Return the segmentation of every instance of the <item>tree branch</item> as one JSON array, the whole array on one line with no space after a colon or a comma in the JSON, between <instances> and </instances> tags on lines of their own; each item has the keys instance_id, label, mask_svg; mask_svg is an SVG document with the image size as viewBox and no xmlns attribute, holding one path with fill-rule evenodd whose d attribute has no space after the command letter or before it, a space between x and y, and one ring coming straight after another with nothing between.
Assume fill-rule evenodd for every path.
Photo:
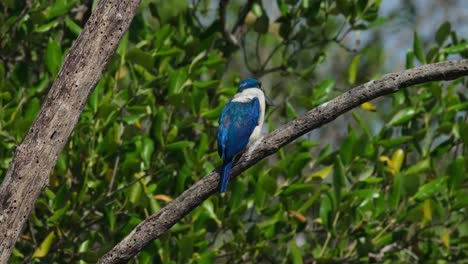
<instances>
[{"instance_id":1,"label":"tree branch","mask_svg":"<svg viewBox=\"0 0 468 264\"><path fill-rule=\"evenodd\" d=\"M80 35L74 43L65 59L61 69L47 96L37 117L21 145L17 147L9 169L0 188L0 263L7 263L16 241L34 205L36 200L48 183L49 175L55 164L59 154L68 140L73 129L77 122L89 95L101 77L102 73L124 34L127 30L139 4L139 0L101 0Z\"/></svg>"},{"instance_id":2,"label":"tree branch","mask_svg":"<svg viewBox=\"0 0 468 264\"><path fill-rule=\"evenodd\" d=\"M329 101L309 111L304 115L288 123L265 137L256 149L254 149L249 157L242 156L233 169L231 179L264 158L276 152L282 147L304 134L312 130L332 121L342 114L363 103L384 95L389 94L410 86L432 81L451 80L463 76L468 76L468 60L458 60L425 65L420 67L399 72L387 74L376 80L371 81L356 87ZM184 192L172 202L142 222L124 239L100 259L99 263L124 263L134 256L145 246L153 240L158 238L188 213L217 191L220 167L217 170L204 177Z\"/></svg>"},{"instance_id":3,"label":"tree branch","mask_svg":"<svg viewBox=\"0 0 468 264\"><path fill-rule=\"evenodd\" d=\"M232 34L230 32L227 27L226 16L226 11L229 0L220 0L219 3L219 13L220 21L221 31L225 40L231 45L238 47L239 43L236 37Z\"/></svg>"},{"instance_id":4,"label":"tree branch","mask_svg":"<svg viewBox=\"0 0 468 264\"><path fill-rule=\"evenodd\" d=\"M242 8L239 14L238 19L231 32L233 34L236 36L238 35L238 32L244 23L246 18L248 14L252 8L254 3L254 0L247 0L247 1L246 5Z\"/></svg>"},{"instance_id":5,"label":"tree branch","mask_svg":"<svg viewBox=\"0 0 468 264\"><path fill-rule=\"evenodd\" d=\"M245 6L241 10L238 17L237 21L232 30L233 31L229 31L226 21L226 17L227 5L229 4L229 0L219 0L219 15L220 21L221 31L225 40L226 40L229 45L239 48L240 46L240 39L242 39L242 26L248 13L251 9L253 5L254 1L252 0L248 0Z\"/></svg>"}]
</instances>

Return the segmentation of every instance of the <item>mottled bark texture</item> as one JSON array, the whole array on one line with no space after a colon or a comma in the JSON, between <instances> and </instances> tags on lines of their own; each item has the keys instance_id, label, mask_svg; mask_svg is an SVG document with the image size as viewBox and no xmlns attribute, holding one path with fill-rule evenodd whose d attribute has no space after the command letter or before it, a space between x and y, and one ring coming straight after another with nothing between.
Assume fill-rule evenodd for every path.
<instances>
[{"instance_id":1,"label":"mottled bark texture","mask_svg":"<svg viewBox=\"0 0 468 264\"><path fill-rule=\"evenodd\" d=\"M46 98L39 113L21 145L17 147L9 169L0 188L0 263L7 263L12 250L33 207L36 200L48 183L50 173L56 163L57 158L69 138L71 133L77 122L89 95L99 80L105 67L118 45L122 37L127 30L139 4L139 0L101 0L79 36L70 49L65 59L61 69Z\"/></svg>"},{"instance_id":2,"label":"mottled bark texture","mask_svg":"<svg viewBox=\"0 0 468 264\"><path fill-rule=\"evenodd\" d=\"M309 111L304 115L290 122L266 136L249 157L242 156L232 170L231 179L264 158L276 152L282 147L304 134L314 129L332 121L337 117L355 107L380 96L392 93L404 88L414 85L432 81L450 80L463 76L468 76L468 60L461 60L457 61L450 61L426 65L416 68L384 75L380 79L371 81L351 89L338 97ZM158 238L188 213L217 191L220 168L200 180L185 191L177 198L157 213L149 217L140 224L125 238L105 255L101 259L98 263L124 263L134 256L145 246L153 240Z\"/></svg>"}]
</instances>

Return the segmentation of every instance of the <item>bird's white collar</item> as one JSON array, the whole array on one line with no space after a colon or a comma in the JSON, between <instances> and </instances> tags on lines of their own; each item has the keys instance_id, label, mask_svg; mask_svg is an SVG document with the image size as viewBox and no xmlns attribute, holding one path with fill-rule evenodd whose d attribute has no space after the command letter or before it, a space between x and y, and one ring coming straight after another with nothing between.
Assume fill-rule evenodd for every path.
<instances>
[{"instance_id":1,"label":"bird's white collar","mask_svg":"<svg viewBox=\"0 0 468 264\"><path fill-rule=\"evenodd\" d=\"M249 102L254 98L256 97L264 100L264 94L262 90L258 88L248 88L239 93L237 93L234 97L232 101L235 102Z\"/></svg>"}]
</instances>

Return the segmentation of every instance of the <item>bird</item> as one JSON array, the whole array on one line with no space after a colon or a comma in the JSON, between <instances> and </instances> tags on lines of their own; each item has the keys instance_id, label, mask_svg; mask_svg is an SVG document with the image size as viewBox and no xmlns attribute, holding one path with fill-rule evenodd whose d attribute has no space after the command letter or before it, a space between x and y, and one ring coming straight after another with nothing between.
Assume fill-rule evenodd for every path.
<instances>
[{"instance_id":1,"label":"bird","mask_svg":"<svg viewBox=\"0 0 468 264\"><path fill-rule=\"evenodd\" d=\"M265 94L260 81L254 78L248 78L241 81L238 87L237 92L234 96L222 109L219 119L219 124L217 133L218 153L223 162L222 167L219 188L219 192L223 193L227 191L230 175L234 160L248 147L253 145L261 136L262 127L264 122L266 104L272 105L271 101Z\"/></svg>"}]
</instances>

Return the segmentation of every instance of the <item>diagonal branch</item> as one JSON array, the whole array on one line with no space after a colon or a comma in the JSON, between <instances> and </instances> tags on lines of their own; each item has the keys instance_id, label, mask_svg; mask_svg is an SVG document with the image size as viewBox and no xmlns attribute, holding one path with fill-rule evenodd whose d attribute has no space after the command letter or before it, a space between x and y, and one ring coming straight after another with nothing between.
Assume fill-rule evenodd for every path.
<instances>
[{"instance_id":1,"label":"diagonal branch","mask_svg":"<svg viewBox=\"0 0 468 264\"><path fill-rule=\"evenodd\" d=\"M452 80L462 76L468 76L468 59L456 61L450 61L426 65L412 69L384 75L379 79L371 81L356 87L329 101L309 111L304 115L286 124L265 137L259 145L247 159L244 155L233 168L231 179L264 158L276 152L282 147L308 132L332 121L342 114L363 103L384 95L389 94L410 86L432 81ZM204 177L184 192L172 202L163 208L157 213L152 215L141 223L124 239L100 259L99 263L124 263L134 256L145 246L152 241L158 238L182 218L199 205L217 190L220 168Z\"/></svg>"},{"instance_id":2,"label":"diagonal branch","mask_svg":"<svg viewBox=\"0 0 468 264\"><path fill-rule=\"evenodd\" d=\"M36 200L48 183L50 173L55 165L59 154L68 140L72 131L76 124L89 95L101 77L102 73L124 34L127 30L139 4L139 0L101 0L86 24L84 29L71 48L65 59L61 69L46 98L39 113L21 145L17 147L9 169L0 188L0 263L7 263L16 241L34 206Z\"/></svg>"}]
</instances>

